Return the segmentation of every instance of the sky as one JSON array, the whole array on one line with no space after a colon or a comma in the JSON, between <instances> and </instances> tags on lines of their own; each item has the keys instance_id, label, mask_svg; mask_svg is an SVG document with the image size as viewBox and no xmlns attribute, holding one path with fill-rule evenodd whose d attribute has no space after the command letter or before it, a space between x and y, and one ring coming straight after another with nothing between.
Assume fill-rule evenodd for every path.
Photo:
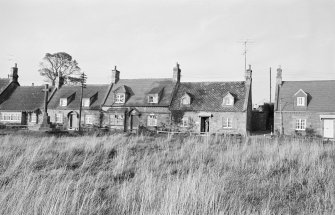
<instances>
[{"instance_id":1,"label":"sky","mask_svg":"<svg viewBox=\"0 0 335 215\"><path fill-rule=\"evenodd\" d=\"M40 62L46 53L66 52L78 61L80 68L88 75L88 83L111 83L111 71L116 65L120 73L120 78L171 78L176 61L180 64L182 81L244 81L244 48L243 41L247 41L247 64L252 66L253 74L253 102L259 104L270 99L270 66L272 71L272 99L273 101L276 70L280 65L283 71L283 80L335 80L335 0L283 0L279 1L269 0L166 0L121 0L0 0L0 77L6 77L14 63L18 63L19 73L19 81L21 85L39 85L45 83L38 71Z\"/></svg>"}]
</instances>

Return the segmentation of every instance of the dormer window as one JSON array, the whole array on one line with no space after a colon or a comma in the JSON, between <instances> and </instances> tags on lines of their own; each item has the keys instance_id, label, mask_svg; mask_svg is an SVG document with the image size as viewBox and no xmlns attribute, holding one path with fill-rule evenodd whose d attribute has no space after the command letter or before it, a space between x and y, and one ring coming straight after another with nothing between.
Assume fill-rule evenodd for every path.
<instances>
[{"instance_id":1,"label":"dormer window","mask_svg":"<svg viewBox=\"0 0 335 215\"><path fill-rule=\"evenodd\" d=\"M305 106L305 97L297 97L297 106Z\"/></svg>"},{"instance_id":2,"label":"dormer window","mask_svg":"<svg viewBox=\"0 0 335 215\"><path fill-rule=\"evenodd\" d=\"M307 106L307 102L308 94L301 89L299 90L294 94L295 104L296 107L300 107L301 109L301 107L305 108Z\"/></svg>"},{"instance_id":3,"label":"dormer window","mask_svg":"<svg viewBox=\"0 0 335 215\"><path fill-rule=\"evenodd\" d=\"M148 98L148 103L158 103L158 95L149 95Z\"/></svg>"},{"instance_id":4,"label":"dormer window","mask_svg":"<svg viewBox=\"0 0 335 215\"><path fill-rule=\"evenodd\" d=\"M223 99L223 101L222 105L225 106L233 106L234 104L234 96L233 98L232 94L228 93Z\"/></svg>"},{"instance_id":5,"label":"dormer window","mask_svg":"<svg viewBox=\"0 0 335 215\"><path fill-rule=\"evenodd\" d=\"M117 95L116 93L115 102L116 103L125 103L125 94L123 93L118 93Z\"/></svg>"},{"instance_id":6,"label":"dormer window","mask_svg":"<svg viewBox=\"0 0 335 215\"><path fill-rule=\"evenodd\" d=\"M181 99L181 105L190 105L191 103L191 96L187 93L185 93L183 97Z\"/></svg>"},{"instance_id":7,"label":"dormer window","mask_svg":"<svg viewBox=\"0 0 335 215\"><path fill-rule=\"evenodd\" d=\"M62 107L67 106L67 98L61 98L60 101L60 106L64 106Z\"/></svg>"},{"instance_id":8,"label":"dormer window","mask_svg":"<svg viewBox=\"0 0 335 215\"><path fill-rule=\"evenodd\" d=\"M82 101L82 106L85 107L89 107L90 105L90 98L83 98Z\"/></svg>"}]
</instances>

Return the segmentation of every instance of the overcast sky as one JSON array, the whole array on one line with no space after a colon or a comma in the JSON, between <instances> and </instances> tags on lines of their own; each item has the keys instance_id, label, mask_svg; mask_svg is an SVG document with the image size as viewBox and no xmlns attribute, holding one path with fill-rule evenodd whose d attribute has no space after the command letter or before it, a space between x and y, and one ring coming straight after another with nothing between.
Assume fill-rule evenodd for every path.
<instances>
[{"instance_id":1,"label":"overcast sky","mask_svg":"<svg viewBox=\"0 0 335 215\"><path fill-rule=\"evenodd\" d=\"M19 69L19 80L21 85L44 84L43 79L38 72L39 64L45 53L66 52L73 56L88 76L88 83L110 83L112 68L117 65L121 78L149 78L172 77L172 68L179 61L182 71L182 81L237 81L244 80L244 61L242 41L247 39L252 42L248 46L247 63L253 66L253 103L269 100L269 68L272 67L273 77L279 64L283 68L283 80L312 80L335 79L335 0L282 0L278 1L262 0L209 0L205 1L187 0L173 0L165 1L159 0L123 1L105 0L0 0L0 77L7 77L10 67L17 61Z\"/></svg>"}]
</instances>

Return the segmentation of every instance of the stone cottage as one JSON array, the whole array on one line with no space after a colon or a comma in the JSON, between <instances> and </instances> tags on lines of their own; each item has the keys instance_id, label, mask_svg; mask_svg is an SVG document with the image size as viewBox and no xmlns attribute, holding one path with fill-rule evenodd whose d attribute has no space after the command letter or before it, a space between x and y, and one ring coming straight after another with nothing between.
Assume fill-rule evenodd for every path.
<instances>
[{"instance_id":1,"label":"stone cottage","mask_svg":"<svg viewBox=\"0 0 335 215\"><path fill-rule=\"evenodd\" d=\"M10 76L12 80L2 92L1 96L5 96L0 105L0 123L8 126L9 125L15 126L26 127L31 130L38 130L41 128L43 121L47 119L47 116L45 111L45 107L47 103L50 98L50 94L54 89L47 86L20 86L18 82L18 69L16 65L12 69L11 75ZM5 88L2 85L1 88Z\"/></svg>"},{"instance_id":2,"label":"stone cottage","mask_svg":"<svg viewBox=\"0 0 335 215\"><path fill-rule=\"evenodd\" d=\"M179 127L179 129L197 132L224 133L241 134L245 135L249 133L251 129L252 99L252 71L249 65L249 69L245 72L245 81L227 82L182 82L178 83L174 97L170 108L172 115L173 124Z\"/></svg>"},{"instance_id":3,"label":"stone cottage","mask_svg":"<svg viewBox=\"0 0 335 215\"><path fill-rule=\"evenodd\" d=\"M335 80L321 81L282 81L282 69L278 67L277 72L274 118L274 123L275 131L279 132L282 134L302 134L319 135L325 138L333 139L335 131L335 96L331 93L335 92Z\"/></svg>"},{"instance_id":4,"label":"stone cottage","mask_svg":"<svg viewBox=\"0 0 335 215\"><path fill-rule=\"evenodd\" d=\"M120 72L115 68L112 72L112 89L103 107L104 112L103 125L107 126L111 129L116 129L126 131L136 131L141 126L154 130L165 124L170 124L170 111L169 109L176 84L180 81L180 69L178 64L173 70L173 78L141 79L124 79L120 78Z\"/></svg>"},{"instance_id":5,"label":"stone cottage","mask_svg":"<svg viewBox=\"0 0 335 215\"><path fill-rule=\"evenodd\" d=\"M107 84L101 85L87 84L83 90L82 103L80 104L81 97L81 86L63 86L63 80L58 80L56 84L56 89L57 89L49 103L48 108L48 114L50 118L50 122L58 128L62 130L78 130L79 126L79 117L80 105L82 105L81 122L81 127L100 127L102 120L102 115L101 108L107 97L112 86Z\"/></svg>"}]
</instances>

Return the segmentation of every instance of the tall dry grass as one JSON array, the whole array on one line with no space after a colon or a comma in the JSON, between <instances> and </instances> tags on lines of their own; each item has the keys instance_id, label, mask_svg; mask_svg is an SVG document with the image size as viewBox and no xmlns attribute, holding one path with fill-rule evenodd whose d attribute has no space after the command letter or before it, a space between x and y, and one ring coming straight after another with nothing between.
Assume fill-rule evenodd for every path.
<instances>
[{"instance_id":1,"label":"tall dry grass","mask_svg":"<svg viewBox=\"0 0 335 215\"><path fill-rule=\"evenodd\" d=\"M251 139L241 144L233 139L205 139L193 137L187 138L161 138L125 136L119 135L99 137L92 136L78 137L29 137L22 136L0 136L0 214L156 214L334 214L335 192L335 147L330 144L325 145L321 143L283 140Z\"/></svg>"}]
</instances>

